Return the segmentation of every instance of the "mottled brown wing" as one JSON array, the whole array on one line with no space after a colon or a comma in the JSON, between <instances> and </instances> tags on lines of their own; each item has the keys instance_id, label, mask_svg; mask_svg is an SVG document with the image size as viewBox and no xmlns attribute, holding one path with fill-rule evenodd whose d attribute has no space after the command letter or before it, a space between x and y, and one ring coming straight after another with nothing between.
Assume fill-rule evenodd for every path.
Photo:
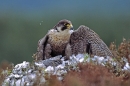
<instances>
[{"instance_id":1,"label":"mottled brown wing","mask_svg":"<svg viewBox=\"0 0 130 86\"><path fill-rule=\"evenodd\" d=\"M41 60L45 59L45 49L47 44L48 36L49 35L45 35L43 38L38 41L38 45L36 54L35 55L35 60Z\"/></svg>"},{"instance_id":2,"label":"mottled brown wing","mask_svg":"<svg viewBox=\"0 0 130 86\"><path fill-rule=\"evenodd\" d=\"M71 47L72 54L78 55L76 54L81 53L87 53L92 55L103 56L103 57L110 56L112 57L113 56L111 52L107 46L98 35L98 33L97 35L94 31L83 25L81 25L78 29L71 34L70 39L70 43L69 43Z\"/></svg>"}]
</instances>

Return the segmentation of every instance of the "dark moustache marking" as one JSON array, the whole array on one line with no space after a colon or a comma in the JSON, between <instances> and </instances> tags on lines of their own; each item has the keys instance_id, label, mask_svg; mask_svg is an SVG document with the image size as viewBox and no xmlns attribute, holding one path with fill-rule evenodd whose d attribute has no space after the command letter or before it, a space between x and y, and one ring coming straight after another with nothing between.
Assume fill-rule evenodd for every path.
<instances>
[{"instance_id":1,"label":"dark moustache marking","mask_svg":"<svg viewBox=\"0 0 130 86\"><path fill-rule=\"evenodd\" d=\"M68 26L63 26L65 27L61 28L62 31L68 28L66 27Z\"/></svg>"}]
</instances>

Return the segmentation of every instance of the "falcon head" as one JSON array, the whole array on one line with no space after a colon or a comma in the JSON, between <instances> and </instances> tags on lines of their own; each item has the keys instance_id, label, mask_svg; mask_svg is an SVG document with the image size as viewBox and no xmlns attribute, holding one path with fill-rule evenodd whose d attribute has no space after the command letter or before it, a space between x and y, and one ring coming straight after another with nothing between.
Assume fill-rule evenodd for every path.
<instances>
[{"instance_id":1,"label":"falcon head","mask_svg":"<svg viewBox=\"0 0 130 86\"><path fill-rule=\"evenodd\" d=\"M55 31L56 30L58 31L56 32L68 31L73 30L73 26L71 22L71 21L65 19L60 21L54 26Z\"/></svg>"}]
</instances>

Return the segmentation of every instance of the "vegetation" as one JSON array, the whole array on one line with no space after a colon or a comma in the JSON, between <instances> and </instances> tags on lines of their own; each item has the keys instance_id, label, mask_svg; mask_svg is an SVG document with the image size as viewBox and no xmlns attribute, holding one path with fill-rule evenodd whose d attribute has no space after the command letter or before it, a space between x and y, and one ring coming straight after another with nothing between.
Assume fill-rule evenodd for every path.
<instances>
[{"instance_id":1,"label":"vegetation","mask_svg":"<svg viewBox=\"0 0 130 86\"><path fill-rule=\"evenodd\" d=\"M129 86L130 84L130 71L127 71L121 70L124 65L124 60L120 60L124 57L129 61L130 51L130 40L123 39L123 40L118 47L114 44L114 42L111 43L110 48L112 51L115 57L114 56L115 61L116 61L121 64L117 66L116 67L109 64L105 64L105 66L102 66L98 64L93 63L82 63L78 64L79 70L75 71L70 71L65 75L63 80L61 81L59 81L56 77L56 76L45 77L47 81L46 83L39 83L40 76L36 78L38 79L37 80L34 85L35 86L68 86L101 86L116 86L114 85L121 86ZM1 85L5 77L9 74L13 67L11 66L13 65L7 62L3 62L0 67L0 80L1 78L0 85ZM2 70L8 70L6 71L2 72L4 71Z\"/></svg>"}]
</instances>

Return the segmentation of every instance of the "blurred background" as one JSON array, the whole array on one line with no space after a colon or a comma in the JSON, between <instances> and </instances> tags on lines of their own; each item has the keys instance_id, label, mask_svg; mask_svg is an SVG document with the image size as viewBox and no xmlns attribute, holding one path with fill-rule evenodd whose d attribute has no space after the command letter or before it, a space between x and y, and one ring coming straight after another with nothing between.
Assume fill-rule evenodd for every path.
<instances>
[{"instance_id":1,"label":"blurred background","mask_svg":"<svg viewBox=\"0 0 130 86\"><path fill-rule=\"evenodd\" d=\"M112 1L108 0L88 0L90 1L84 0L54 0L23 0L1 0L0 3L0 62L4 61L5 60L16 64L25 61L32 61L32 55L36 52L38 40L42 38L47 32L50 29L60 20L63 19L67 19L73 22L74 29L77 29L81 24L89 27L99 34L99 35L108 46L109 46L111 42L115 41L118 46L120 42L121 42L123 37L129 40L130 36L130 0L116 0Z\"/></svg>"}]
</instances>

